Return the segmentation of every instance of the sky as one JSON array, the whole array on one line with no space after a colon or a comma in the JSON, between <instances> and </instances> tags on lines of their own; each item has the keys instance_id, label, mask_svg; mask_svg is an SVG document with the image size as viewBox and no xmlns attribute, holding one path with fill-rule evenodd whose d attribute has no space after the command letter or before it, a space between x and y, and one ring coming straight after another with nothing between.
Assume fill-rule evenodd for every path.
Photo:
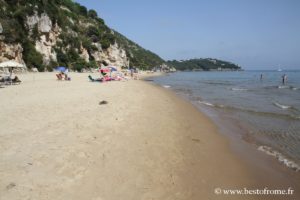
<instances>
[{"instance_id":1,"label":"sky","mask_svg":"<svg viewBox=\"0 0 300 200\"><path fill-rule=\"evenodd\" d=\"M232 62L241 66L246 69L275 69L279 68L286 69L300 69L300 0L97 0L75 0L80 4L97 11L99 17L103 18L107 25L145 48L157 54L165 60L200 58L216 58Z\"/></svg>"}]
</instances>

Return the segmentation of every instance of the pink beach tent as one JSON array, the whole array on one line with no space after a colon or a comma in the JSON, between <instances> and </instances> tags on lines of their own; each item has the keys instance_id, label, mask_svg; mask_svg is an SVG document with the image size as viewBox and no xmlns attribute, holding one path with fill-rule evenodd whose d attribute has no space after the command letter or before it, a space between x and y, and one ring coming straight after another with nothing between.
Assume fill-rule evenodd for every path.
<instances>
[{"instance_id":1,"label":"pink beach tent","mask_svg":"<svg viewBox=\"0 0 300 200\"><path fill-rule=\"evenodd\" d=\"M105 73L110 72L110 69L108 68L101 68L100 67L99 72L103 73L104 71Z\"/></svg>"}]
</instances>

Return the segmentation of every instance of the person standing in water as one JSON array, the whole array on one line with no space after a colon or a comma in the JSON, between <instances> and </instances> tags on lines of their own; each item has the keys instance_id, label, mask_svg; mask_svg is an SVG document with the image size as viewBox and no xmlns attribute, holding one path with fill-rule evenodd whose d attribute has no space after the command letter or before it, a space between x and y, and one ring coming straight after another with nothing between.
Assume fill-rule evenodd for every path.
<instances>
[{"instance_id":1,"label":"person standing in water","mask_svg":"<svg viewBox=\"0 0 300 200\"><path fill-rule=\"evenodd\" d=\"M260 75L260 79L262 82L263 78L263 74Z\"/></svg>"},{"instance_id":2,"label":"person standing in water","mask_svg":"<svg viewBox=\"0 0 300 200\"><path fill-rule=\"evenodd\" d=\"M287 75L285 73L282 77L282 83L284 86L287 80Z\"/></svg>"}]
</instances>

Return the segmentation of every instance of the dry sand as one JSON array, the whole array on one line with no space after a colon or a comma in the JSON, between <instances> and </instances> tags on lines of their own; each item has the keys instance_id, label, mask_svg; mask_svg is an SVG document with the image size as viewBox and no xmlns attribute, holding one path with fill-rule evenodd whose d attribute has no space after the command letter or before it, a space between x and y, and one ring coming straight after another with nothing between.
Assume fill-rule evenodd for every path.
<instances>
[{"instance_id":1,"label":"dry sand","mask_svg":"<svg viewBox=\"0 0 300 200\"><path fill-rule=\"evenodd\" d=\"M132 80L124 82L93 83L88 81L87 74L71 74L72 81L56 81L53 73L19 75L23 84L0 89L0 200L31 199L42 200L46 199L65 200L101 200L182 199L190 200L195 199L254 199L255 196L223 195L215 195L214 188L227 188L231 189L257 186L257 182L252 173L243 162L231 152L228 142L217 130L213 123L199 112L190 104L179 98L175 97L173 93L145 82ZM107 104L100 105L99 101L107 100Z\"/></svg>"}]
</instances>

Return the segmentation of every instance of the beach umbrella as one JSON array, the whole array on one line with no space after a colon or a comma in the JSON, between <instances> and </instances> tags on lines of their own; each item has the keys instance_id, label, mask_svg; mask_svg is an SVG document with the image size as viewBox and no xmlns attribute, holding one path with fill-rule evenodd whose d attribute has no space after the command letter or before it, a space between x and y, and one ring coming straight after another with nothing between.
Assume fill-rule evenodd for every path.
<instances>
[{"instance_id":1,"label":"beach umbrella","mask_svg":"<svg viewBox=\"0 0 300 200\"><path fill-rule=\"evenodd\" d=\"M10 61L7 61L0 63L0 68L26 68L25 65L24 65L13 60L8 60Z\"/></svg>"},{"instance_id":2,"label":"beach umbrella","mask_svg":"<svg viewBox=\"0 0 300 200\"><path fill-rule=\"evenodd\" d=\"M12 72L14 68L21 68L19 69L24 68L26 68L26 66L13 60L8 60L10 61L7 61L0 63L0 68L4 68L2 69L8 68L9 70L10 76L12 76Z\"/></svg>"},{"instance_id":3,"label":"beach umbrella","mask_svg":"<svg viewBox=\"0 0 300 200\"><path fill-rule=\"evenodd\" d=\"M60 66L56 68L57 71L64 72L68 69L67 68L63 66Z\"/></svg>"}]
</instances>

